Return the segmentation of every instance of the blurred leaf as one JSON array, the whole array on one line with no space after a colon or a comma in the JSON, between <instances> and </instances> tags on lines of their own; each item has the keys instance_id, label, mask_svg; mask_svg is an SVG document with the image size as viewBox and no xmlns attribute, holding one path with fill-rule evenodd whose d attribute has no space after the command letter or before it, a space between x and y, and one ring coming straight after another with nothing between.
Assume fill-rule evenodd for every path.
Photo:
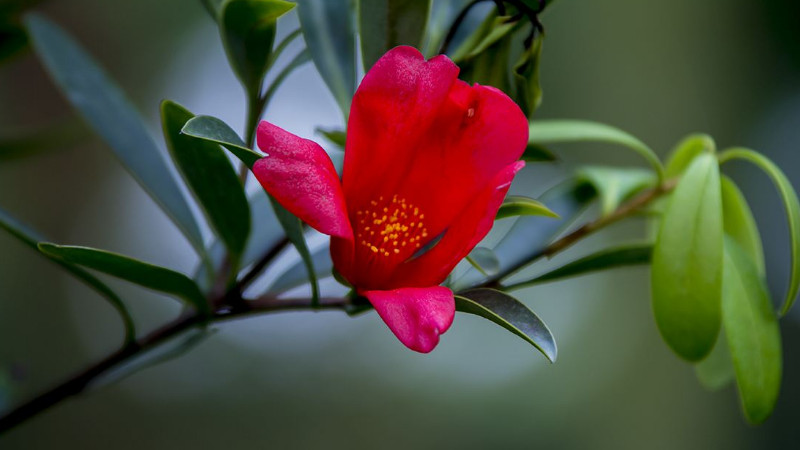
<instances>
[{"instance_id":1,"label":"blurred leaf","mask_svg":"<svg viewBox=\"0 0 800 450\"><path fill-rule=\"evenodd\" d=\"M275 281L269 288L267 292L273 292L277 293L284 292L310 282L306 271L307 263L302 259L286 267L282 274ZM330 249L327 241L325 244L309 250L311 254L312 264L318 280L332 275L333 264L330 254Z\"/></svg>"},{"instance_id":2,"label":"blurred leaf","mask_svg":"<svg viewBox=\"0 0 800 450\"><path fill-rule=\"evenodd\" d=\"M326 129L317 127L315 131L320 134L324 136L330 142L337 146L337 148L343 151L345 149L346 141L346 131L341 129Z\"/></svg>"},{"instance_id":3,"label":"blurred leaf","mask_svg":"<svg viewBox=\"0 0 800 450\"><path fill-rule=\"evenodd\" d=\"M86 271L68 262L58 259L51 258L52 261L56 262L78 279L94 290L108 301L117 311L120 315L125 327L126 342L132 342L135 338L135 328L134 323L124 303L114 291L94 276ZM31 229L17 220L0 207L0 228L5 230L24 244L30 248L38 252L39 250L38 244L45 240L39 233Z\"/></svg>"},{"instance_id":4,"label":"blurred leaf","mask_svg":"<svg viewBox=\"0 0 800 450\"><path fill-rule=\"evenodd\" d=\"M597 191L601 204L601 212L604 217L613 212L625 201L645 189L655 187L657 181L655 175L647 169L592 166L579 168L577 175L578 179L587 182Z\"/></svg>"},{"instance_id":5,"label":"blurred leaf","mask_svg":"<svg viewBox=\"0 0 800 450\"><path fill-rule=\"evenodd\" d=\"M555 341L549 329L534 313L518 300L503 292L491 289L482 288L462 292L455 296L457 311L476 315L487 319L497 324L523 339L535 347L548 358L549 362L555 362L557 355L557 349Z\"/></svg>"},{"instance_id":6,"label":"blurred leaf","mask_svg":"<svg viewBox=\"0 0 800 450\"><path fill-rule=\"evenodd\" d=\"M389 50L399 45L408 45L421 49L422 39L425 33L432 0L362 0L358 2L359 8L359 25L361 49L364 69L368 71L379 58Z\"/></svg>"},{"instance_id":7,"label":"blurred leaf","mask_svg":"<svg viewBox=\"0 0 800 450\"><path fill-rule=\"evenodd\" d=\"M491 276L499 273L500 267L500 263L497 257L491 249L484 247L475 247L466 258L469 263L485 276Z\"/></svg>"},{"instance_id":8,"label":"blurred leaf","mask_svg":"<svg viewBox=\"0 0 800 450\"><path fill-rule=\"evenodd\" d=\"M541 145L529 143L526 147L521 159L528 162L545 162L556 161L557 157L547 148Z\"/></svg>"},{"instance_id":9,"label":"blurred leaf","mask_svg":"<svg viewBox=\"0 0 800 450\"><path fill-rule=\"evenodd\" d=\"M302 35L302 31L299 27L293 31L285 36L274 48L271 54L269 64L268 62L268 67L272 67L277 60L280 56L292 42Z\"/></svg>"},{"instance_id":10,"label":"blurred leaf","mask_svg":"<svg viewBox=\"0 0 800 450\"><path fill-rule=\"evenodd\" d=\"M27 130L12 136L6 136L0 137L0 161L21 158L55 150L63 150L79 143L91 136L91 132L81 119L75 117L70 117L36 129Z\"/></svg>"},{"instance_id":11,"label":"blurred leaf","mask_svg":"<svg viewBox=\"0 0 800 450\"><path fill-rule=\"evenodd\" d=\"M217 21L221 7L222 1L224 0L199 0L202 5L206 10L211 17L216 21Z\"/></svg>"},{"instance_id":12,"label":"blurred leaf","mask_svg":"<svg viewBox=\"0 0 800 450\"><path fill-rule=\"evenodd\" d=\"M206 317L211 313L208 301L204 297L195 283L183 274L158 266L147 263L122 255L102 250L85 247L69 246L63 246L47 243L38 243L38 249L46 255L73 264L81 265L153 290L166 293L184 300L188 305L192 306Z\"/></svg>"},{"instance_id":13,"label":"blurred leaf","mask_svg":"<svg viewBox=\"0 0 800 450\"><path fill-rule=\"evenodd\" d=\"M353 0L304 0L298 3L298 15L306 44L311 53L312 59L318 71L332 93L346 120L349 115L350 103L355 91L356 82L355 33Z\"/></svg>"},{"instance_id":14,"label":"blurred leaf","mask_svg":"<svg viewBox=\"0 0 800 450\"><path fill-rule=\"evenodd\" d=\"M507 286L508 289L517 289L544 282L582 275L602 270L606 270L619 267L651 263L653 245L649 243L636 243L603 250L574 261L530 280Z\"/></svg>"},{"instance_id":15,"label":"blurred leaf","mask_svg":"<svg viewBox=\"0 0 800 450\"><path fill-rule=\"evenodd\" d=\"M480 24L461 44L451 55L450 58L460 66L472 59L485 52L491 47L495 45L509 35L514 29L518 22L512 22L510 16L499 16L497 10L493 9Z\"/></svg>"},{"instance_id":16,"label":"blurred leaf","mask_svg":"<svg viewBox=\"0 0 800 450\"><path fill-rule=\"evenodd\" d=\"M733 381L735 376L732 359L723 327L712 350L707 357L695 364L695 374L703 387L712 391L716 391L725 387Z\"/></svg>"},{"instance_id":17,"label":"blurred leaf","mask_svg":"<svg viewBox=\"0 0 800 450\"><path fill-rule=\"evenodd\" d=\"M501 90L511 97L515 96L515 89L512 85L509 63L511 57L512 35L503 35L502 38L492 43L489 47L459 63L461 70L459 77L469 82L491 86Z\"/></svg>"},{"instance_id":18,"label":"blurred leaf","mask_svg":"<svg viewBox=\"0 0 800 450\"><path fill-rule=\"evenodd\" d=\"M536 200L523 196L509 195L504 200L497 213L495 220L499 220L504 218L516 216L544 216L558 219L559 215L552 211L544 204Z\"/></svg>"},{"instance_id":19,"label":"blurred leaf","mask_svg":"<svg viewBox=\"0 0 800 450\"><path fill-rule=\"evenodd\" d=\"M67 98L80 113L88 125L103 138L128 171L173 220L200 254L204 255L203 238L190 208L160 151L147 131L140 116L123 93L72 37L56 25L39 15L27 14L25 21L33 46L45 67Z\"/></svg>"},{"instance_id":20,"label":"blurred leaf","mask_svg":"<svg viewBox=\"0 0 800 450\"><path fill-rule=\"evenodd\" d=\"M206 116L201 115L193 118L186 123L180 133L193 137L222 145L241 161L250 169L258 159L263 158L263 155L251 150L231 128L221 120L214 117Z\"/></svg>"},{"instance_id":21,"label":"blurred leaf","mask_svg":"<svg viewBox=\"0 0 800 450\"><path fill-rule=\"evenodd\" d=\"M723 212L723 221L725 234L732 238L745 252L754 264L758 273L762 278L766 274L762 244L754 218L745 198L742 193L731 179L723 175L721 179L721 193Z\"/></svg>"},{"instance_id":22,"label":"blurred leaf","mask_svg":"<svg viewBox=\"0 0 800 450\"><path fill-rule=\"evenodd\" d=\"M296 248L305 265L312 291L312 307L318 306L319 302L319 289L317 277L312 257L308 248L305 238L301 221L287 210L270 196L270 199L277 218L288 238Z\"/></svg>"},{"instance_id":23,"label":"blurred leaf","mask_svg":"<svg viewBox=\"0 0 800 450\"><path fill-rule=\"evenodd\" d=\"M540 85L539 68L541 59L543 40L543 35L539 34L524 52L513 68L513 79L516 88L515 99L525 114L531 118L540 105L542 98L542 90Z\"/></svg>"},{"instance_id":24,"label":"blurred leaf","mask_svg":"<svg viewBox=\"0 0 800 450\"><path fill-rule=\"evenodd\" d=\"M681 175L696 157L704 152L715 153L716 146L714 140L710 136L703 134L693 134L683 139L675 148L671 153L667 160L665 173L668 178L672 178Z\"/></svg>"},{"instance_id":25,"label":"blurred leaf","mask_svg":"<svg viewBox=\"0 0 800 450\"><path fill-rule=\"evenodd\" d=\"M181 133L183 127L194 115L179 104L166 100L161 103L161 117L165 140L175 162L198 199L208 217L211 224L225 243L232 256L232 264L235 269L244 250L250 230L250 212L243 186L227 156L217 143L196 139Z\"/></svg>"},{"instance_id":26,"label":"blurred leaf","mask_svg":"<svg viewBox=\"0 0 800 450\"><path fill-rule=\"evenodd\" d=\"M5 62L20 53L27 48L28 42L28 37L24 30L16 25L0 23L0 63Z\"/></svg>"},{"instance_id":27,"label":"blurred leaf","mask_svg":"<svg viewBox=\"0 0 800 450\"><path fill-rule=\"evenodd\" d=\"M672 194L662 220L659 234L653 253L651 280L653 309L657 325L665 342L681 357L690 361L699 361L711 351L719 333L721 318L722 246L723 234L722 211L718 165L713 155L704 154L697 157L687 170Z\"/></svg>"},{"instance_id":28,"label":"blurred leaf","mask_svg":"<svg viewBox=\"0 0 800 450\"><path fill-rule=\"evenodd\" d=\"M606 142L620 145L635 151L648 161L657 174L659 179L663 179L663 168L656 154L645 144L633 136L616 128L595 122L575 120L538 120L530 123L529 130L529 144L541 145L551 143L574 142Z\"/></svg>"},{"instance_id":29,"label":"blurred leaf","mask_svg":"<svg viewBox=\"0 0 800 450\"><path fill-rule=\"evenodd\" d=\"M800 202L794 189L786 176L771 160L760 154L749 149L735 148L727 150L719 156L720 163L735 159L741 159L753 163L769 175L781 195L786 211L791 242L791 276L787 293L780 311L781 316L787 313L795 301L800 285Z\"/></svg>"},{"instance_id":30,"label":"blurred leaf","mask_svg":"<svg viewBox=\"0 0 800 450\"><path fill-rule=\"evenodd\" d=\"M765 284L745 252L733 240L727 239L725 245L723 297L723 321L736 375L737 382L744 412L749 422L756 424L763 422L771 413L775 406L780 388L782 368L780 330Z\"/></svg>"},{"instance_id":31,"label":"blurred leaf","mask_svg":"<svg viewBox=\"0 0 800 450\"><path fill-rule=\"evenodd\" d=\"M279 72L266 91L263 98L266 105L268 104L279 87L292 72L306 63L310 61L310 53L308 49L304 49L299 53Z\"/></svg>"},{"instance_id":32,"label":"blurred leaf","mask_svg":"<svg viewBox=\"0 0 800 450\"><path fill-rule=\"evenodd\" d=\"M276 22L278 18L292 9L296 4L281 0L228 0L221 6L220 17L220 31L223 43L231 66L251 98L258 98L263 80L268 70L276 32Z\"/></svg>"}]
</instances>

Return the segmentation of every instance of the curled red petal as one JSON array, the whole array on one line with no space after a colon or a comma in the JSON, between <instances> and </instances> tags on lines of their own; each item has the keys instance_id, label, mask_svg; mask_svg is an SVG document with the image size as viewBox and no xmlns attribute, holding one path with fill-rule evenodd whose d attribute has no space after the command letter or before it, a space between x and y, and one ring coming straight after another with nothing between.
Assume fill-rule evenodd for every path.
<instances>
[{"instance_id":1,"label":"curled red petal","mask_svg":"<svg viewBox=\"0 0 800 450\"><path fill-rule=\"evenodd\" d=\"M344 197L339 179L331 160L321 147L312 141L299 137L263 120L259 125L257 132L258 147L268 155L254 163L253 173L264 189L289 211L314 228L322 233L347 239L352 239L353 232L348 218Z\"/></svg>"},{"instance_id":2,"label":"curled red petal","mask_svg":"<svg viewBox=\"0 0 800 450\"><path fill-rule=\"evenodd\" d=\"M399 340L410 349L423 353L427 353L433 350L439 342L439 336L447 331L453 322L455 311L454 293L449 289L441 286L423 288L402 288L384 291L366 291L362 293L372 304L380 316Z\"/></svg>"}]
</instances>

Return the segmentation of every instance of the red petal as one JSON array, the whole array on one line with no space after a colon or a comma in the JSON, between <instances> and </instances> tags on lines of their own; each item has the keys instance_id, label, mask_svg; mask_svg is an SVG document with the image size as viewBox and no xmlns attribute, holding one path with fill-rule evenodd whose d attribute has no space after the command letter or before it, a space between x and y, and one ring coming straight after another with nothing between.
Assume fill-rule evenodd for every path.
<instances>
[{"instance_id":1,"label":"red petal","mask_svg":"<svg viewBox=\"0 0 800 450\"><path fill-rule=\"evenodd\" d=\"M386 291L367 291L362 293L372 304L380 316L400 341L409 348L418 352L427 353L433 350L439 342L439 336L448 330L453 321L455 312L455 305L453 292L447 288L439 286L424 288L403 288Z\"/></svg>"},{"instance_id":2,"label":"red petal","mask_svg":"<svg viewBox=\"0 0 800 450\"><path fill-rule=\"evenodd\" d=\"M257 161L253 167L253 173L264 189L289 211L321 233L352 239L352 229L347 216L345 202L338 176L330 159L321 147L312 141L301 138L263 120L259 125L257 132L258 147L268 155Z\"/></svg>"}]
</instances>

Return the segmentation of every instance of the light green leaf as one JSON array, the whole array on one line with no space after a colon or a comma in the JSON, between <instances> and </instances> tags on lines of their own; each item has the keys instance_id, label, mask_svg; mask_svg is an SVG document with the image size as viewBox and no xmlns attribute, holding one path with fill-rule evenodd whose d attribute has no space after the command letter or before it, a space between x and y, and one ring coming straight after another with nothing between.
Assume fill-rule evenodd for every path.
<instances>
[{"instance_id":1,"label":"light green leaf","mask_svg":"<svg viewBox=\"0 0 800 450\"><path fill-rule=\"evenodd\" d=\"M526 147L521 159L528 162L547 162L556 161L558 158L549 149L542 145L529 143Z\"/></svg>"},{"instance_id":2,"label":"light green leaf","mask_svg":"<svg viewBox=\"0 0 800 450\"><path fill-rule=\"evenodd\" d=\"M722 211L718 165L713 155L704 154L697 157L687 170L674 191L665 210L653 254L651 271L652 303L656 322L664 340L681 357L690 361L699 361L711 351L719 333L721 318L722 245L723 235Z\"/></svg>"},{"instance_id":3,"label":"light green leaf","mask_svg":"<svg viewBox=\"0 0 800 450\"><path fill-rule=\"evenodd\" d=\"M88 124L110 147L128 171L174 221L202 256L204 252L202 236L190 208L160 151L147 131L138 113L120 89L78 44L75 40L59 27L43 17L31 13L26 16L24 21L33 45L43 64L55 82Z\"/></svg>"},{"instance_id":4,"label":"light green leaf","mask_svg":"<svg viewBox=\"0 0 800 450\"><path fill-rule=\"evenodd\" d=\"M336 145L338 149L343 151L345 147L346 143L346 131L341 129L332 129L316 128L315 131L323 136L329 141L335 145Z\"/></svg>"},{"instance_id":5,"label":"light green leaf","mask_svg":"<svg viewBox=\"0 0 800 450\"><path fill-rule=\"evenodd\" d=\"M649 243L636 243L603 250L576 260L558 268L529 280L506 286L508 290L515 290L546 282L619 267L650 263L651 259L653 246Z\"/></svg>"},{"instance_id":6,"label":"light green leaf","mask_svg":"<svg viewBox=\"0 0 800 450\"><path fill-rule=\"evenodd\" d=\"M120 315L125 327L126 333L126 342L132 342L135 338L136 334L133 320L124 303L114 291L94 276L86 271L68 262L58 259L51 259L106 299L117 311ZM33 250L39 251L38 244L45 240L40 234L17 220L0 207L0 227L8 232L14 237Z\"/></svg>"},{"instance_id":7,"label":"light green leaf","mask_svg":"<svg viewBox=\"0 0 800 450\"><path fill-rule=\"evenodd\" d=\"M147 263L122 255L98 249L74 246L63 246L47 243L38 243L38 249L46 255L71 264L76 264L137 284L146 288L172 295L184 301L205 316L211 315L210 305L194 282L183 274L158 266Z\"/></svg>"},{"instance_id":8,"label":"light green leaf","mask_svg":"<svg viewBox=\"0 0 800 450\"><path fill-rule=\"evenodd\" d=\"M629 148L644 157L657 174L660 183L664 178L664 170L658 157L646 144L628 133L613 127L595 122L575 120L538 120L530 123L529 130L529 144L543 145L553 143L584 142L604 142L616 144Z\"/></svg>"},{"instance_id":9,"label":"light green leaf","mask_svg":"<svg viewBox=\"0 0 800 450\"><path fill-rule=\"evenodd\" d=\"M232 256L232 264L235 269L244 250L250 230L250 212L244 188L228 158L218 144L181 134L181 129L194 115L179 104L165 100L161 105L162 124L167 145L177 165L208 216L210 222L227 247Z\"/></svg>"},{"instance_id":10,"label":"light green leaf","mask_svg":"<svg viewBox=\"0 0 800 450\"><path fill-rule=\"evenodd\" d=\"M683 139L675 148L671 153L667 160L665 172L668 178L672 178L681 175L696 157L705 152L714 153L716 149L715 141L710 136L703 134L693 134Z\"/></svg>"},{"instance_id":11,"label":"light green leaf","mask_svg":"<svg viewBox=\"0 0 800 450\"><path fill-rule=\"evenodd\" d=\"M721 178L721 190L723 213L723 221L725 234L732 238L745 252L753 262L760 276L764 277L766 273L763 250L761 241L755 220L744 196L732 180L724 175Z\"/></svg>"},{"instance_id":12,"label":"light green leaf","mask_svg":"<svg viewBox=\"0 0 800 450\"><path fill-rule=\"evenodd\" d=\"M366 71L387 51L399 45L409 45L420 49L426 28L431 6L431 0L360 0L359 5L359 27L363 64Z\"/></svg>"},{"instance_id":13,"label":"light green leaf","mask_svg":"<svg viewBox=\"0 0 800 450\"><path fill-rule=\"evenodd\" d=\"M601 215L606 216L612 213L625 201L645 189L654 187L657 182L655 175L647 169L591 166L579 168L577 178L590 184L597 191L601 204Z\"/></svg>"},{"instance_id":14,"label":"light green leaf","mask_svg":"<svg viewBox=\"0 0 800 450\"><path fill-rule=\"evenodd\" d=\"M742 148L736 148L727 150L719 156L720 164L735 159L741 159L753 163L769 175L781 195L786 212L791 242L791 275L787 293L780 311L780 315L785 315L793 305L800 287L800 204L796 192L785 174L770 160L764 156L751 150Z\"/></svg>"},{"instance_id":15,"label":"light green leaf","mask_svg":"<svg viewBox=\"0 0 800 450\"><path fill-rule=\"evenodd\" d=\"M500 269L500 263L497 257L491 249L484 247L475 247L466 258L471 265L485 276L491 276L497 274Z\"/></svg>"},{"instance_id":16,"label":"light green leaf","mask_svg":"<svg viewBox=\"0 0 800 450\"><path fill-rule=\"evenodd\" d=\"M226 148L249 168L251 168L255 162L264 156L248 148L239 136L226 124L218 118L202 115L193 118L186 123L181 131L182 133L192 137L219 144Z\"/></svg>"},{"instance_id":17,"label":"light green leaf","mask_svg":"<svg viewBox=\"0 0 800 450\"><path fill-rule=\"evenodd\" d=\"M311 286L312 292L312 307L319 307L319 289L317 276L312 257L306 242L301 221L295 216L288 211L273 198L270 195L270 200L274 209L276 217L283 228L288 238L296 248L305 266Z\"/></svg>"},{"instance_id":18,"label":"light green leaf","mask_svg":"<svg viewBox=\"0 0 800 450\"><path fill-rule=\"evenodd\" d=\"M517 216L544 216L554 218L559 218L558 214L552 211L544 204L536 200L522 196L508 195L498 210L495 220Z\"/></svg>"},{"instance_id":19,"label":"light green leaf","mask_svg":"<svg viewBox=\"0 0 800 450\"><path fill-rule=\"evenodd\" d=\"M461 66L466 62L475 58L506 38L514 29L518 23L510 21L511 17L507 16L498 16L498 12L494 8L481 23L461 44L450 56L452 60Z\"/></svg>"},{"instance_id":20,"label":"light green leaf","mask_svg":"<svg viewBox=\"0 0 800 450\"><path fill-rule=\"evenodd\" d=\"M542 100L542 89L540 83L539 70L541 59L544 36L540 33L533 41L528 49L527 47L513 68L513 78L516 91L514 97L524 113L531 118L540 105Z\"/></svg>"},{"instance_id":21,"label":"light green leaf","mask_svg":"<svg viewBox=\"0 0 800 450\"><path fill-rule=\"evenodd\" d=\"M707 357L695 364L694 368L696 377L705 388L712 391L718 391L734 381L735 376L732 359L723 327L720 331L720 334L714 347Z\"/></svg>"},{"instance_id":22,"label":"light green leaf","mask_svg":"<svg viewBox=\"0 0 800 450\"><path fill-rule=\"evenodd\" d=\"M457 311L476 315L487 319L501 326L531 344L547 357L550 362L555 362L557 355L557 348L553 335L541 319L537 316L520 301L505 293L491 289L481 288L460 293L455 296Z\"/></svg>"},{"instance_id":23,"label":"light green leaf","mask_svg":"<svg viewBox=\"0 0 800 450\"><path fill-rule=\"evenodd\" d=\"M780 388L782 365L780 332L777 319L764 282L746 253L733 240L727 239L725 244L723 299L723 322L734 367L742 405L746 418L752 423L757 424L762 422L773 412Z\"/></svg>"},{"instance_id":24,"label":"light green leaf","mask_svg":"<svg viewBox=\"0 0 800 450\"><path fill-rule=\"evenodd\" d=\"M278 18L292 9L296 4L281 0L228 0L221 6L220 17L220 31L223 43L231 66L251 98L256 98L260 95L261 85L269 67L276 31L276 23Z\"/></svg>"},{"instance_id":25,"label":"light green leaf","mask_svg":"<svg viewBox=\"0 0 800 450\"><path fill-rule=\"evenodd\" d=\"M356 82L355 27L353 11L353 0L304 0L298 3L298 15L306 44L311 53L312 59L318 71L329 88L346 119L349 115L350 103L355 91Z\"/></svg>"}]
</instances>

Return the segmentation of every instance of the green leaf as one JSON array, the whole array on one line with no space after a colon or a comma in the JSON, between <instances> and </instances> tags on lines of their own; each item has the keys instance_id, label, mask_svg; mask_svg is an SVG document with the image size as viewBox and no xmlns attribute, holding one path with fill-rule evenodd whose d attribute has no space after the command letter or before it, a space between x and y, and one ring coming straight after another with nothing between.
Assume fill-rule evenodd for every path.
<instances>
[{"instance_id":1,"label":"green leaf","mask_svg":"<svg viewBox=\"0 0 800 450\"><path fill-rule=\"evenodd\" d=\"M732 359L723 327L720 331L720 334L714 347L707 357L695 364L695 374L703 387L712 391L717 391L725 387L730 383L734 381L735 376Z\"/></svg>"},{"instance_id":2,"label":"green leaf","mask_svg":"<svg viewBox=\"0 0 800 450\"><path fill-rule=\"evenodd\" d=\"M346 131L341 129L332 129L316 128L315 131L323 136L329 141L335 145L341 150L343 151L345 147L346 143Z\"/></svg>"},{"instance_id":3,"label":"green leaf","mask_svg":"<svg viewBox=\"0 0 800 450\"><path fill-rule=\"evenodd\" d=\"M239 136L226 124L220 119L213 117L201 115L193 118L186 123L181 131L182 133L195 138L219 144L226 148L249 168L251 168L255 162L264 156L248 148Z\"/></svg>"},{"instance_id":4,"label":"green leaf","mask_svg":"<svg viewBox=\"0 0 800 450\"><path fill-rule=\"evenodd\" d=\"M713 155L704 154L697 157L687 170L674 191L665 210L653 254L651 275L652 301L656 322L664 340L681 357L690 361L699 361L711 351L719 333L721 318L722 245L723 235L722 211L718 165Z\"/></svg>"},{"instance_id":5,"label":"green leaf","mask_svg":"<svg viewBox=\"0 0 800 450\"><path fill-rule=\"evenodd\" d=\"M280 86L293 71L310 61L311 58L308 49L304 49L294 57L278 74L274 79L264 94L264 100L265 104L269 104L275 93Z\"/></svg>"},{"instance_id":6,"label":"green leaf","mask_svg":"<svg viewBox=\"0 0 800 450\"><path fill-rule=\"evenodd\" d=\"M627 266L651 263L653 245L649 243L635 243L600 251L569 263L563 266L529 280L506 286L508 290L519 289L545 282L582 275L593 272Z\"/></svg>"},{"instance_id":7,"label":"green leaf","mask_svg":"<svg viewBox=\"0 0 800 450\"><path fill-rule=\"evenodd\" d=\"M0 136L0 161L16 159L56 150L64 150L85 140L92 134L83 121L76 117L70 117L32 130L26 130L20 133L9 136Z\"/></svg>"},{"instance_id":8,"label":"green leaf","mask_svg":"<svg viewBox=\"0 0 800 450\"><path fill-rule=\"evenodd\" d=\"M734 367L742 405L746 418L752 423L757 424L763 422L771 413L775 406L780 388L782 365L780 332L777 319L764 282L746 253L733 240L727 239L725 244L723 299L723 322Z\"/></svg>"},{"instance_id":9,"label":"green leaf","mask_svg":"<svg viewBox=\"0 0 800 450\"><path fill-rule=\"evenodd\" d=\"M0 23L0 63L5 62L20 53L28 47L28 39L27 35L23 29L15 25L9 24L4 24Z\"/></svg>"},{"instance_id":10,"label":"green leaf","mask_svg":"<svg viewBox=\"0 0 800 450\"><path fill-rule=\"evenodd\" d=\"M766 274L762 244L755 220L744 196L732 180L725 176L721 176L721 190L723 213L723 221L725 234L733 239L745 252L753 262L760 276L764 277Z\"/></svg>"},{"instance_id":11,"label":"green leaf","mask_svg":"<svg viewBox=\"0 0 800 450\"><path fill-rule=\"evenodd\" d=\"M658 157L646 144L628 133L613 127L595 122L575 120L538 120L530 123L529 130L529 144L542 145L552 143L583 142L604 142L616 144L629 148L643 157L652 167L657 174L659 182L664 180L664 170Z\"/></svg>"},{"instance_id":12,"label":"green leaf","mask_svg":"<svg viewBox=\"0 0 800 450\"><path fill-rule=\"evenodd\" d=\"M736 148L727 150L719 156L720 164L735 159L740 159L748 161L756 165L769 175L781 195L787 217L791 243L791 275L787 293L780 311L781 316L785 315L793 305L800 287L800 203L795 190L786 176L771 160L760 154L748 149Z\"/></svg>"},{"instance_id":13,"label":"green leaf","mask_svg":"<svg viewBox=\"0 0 800 450\"><path fill-rule=\"evenodd\" d=\"M531 118L540 105L542 100L542 91L540 83L539 69L541 60L543 41L543 35L539 34L525 50L513 68L513 78L516 89L515 99L527 116Z\"/></svg>"},{"instance_id":14,"label":"green leaf","mask_svg":"<svg viewBox=\"0 0 800 450\"><path fill-rule=\"evenodd\" d=\"M319 307L319 290L318 281L312 257L306 242L301 221L287 210L270 196L270 200L274 209L276 217L283 228L288 238L296 248L305 266L311 286L312 292L312 307Z\"/></svg>"},{"instance_id":15,"label":"green leaf","mask_svg":"<svg viewBox=\"0 0 800 450\"><path fill-rule=\"evenodd\" d=\"M110 147L128 171L173 220L200 254L204 255L203 238L190 208L160 151L147 131L141 117L120 89L78 44L75 40L59 27L37 14L28 14L24 21L33 45L43 64L55 82L88 124Z\"/></svg>"},{"instance_id":16,"label":"green leaf","mask_svg":"<svg viewBox=\"0 0 800 450\"><path fill-rule=\"evenodd\" d=\"M556 161L558 158L549 149L542 145L529 143L526 147L521 159L528 162L547 162Z\"/></svg>"},{"instance_id":17,"label":"green leaf","mask_svg":"<svg viewBox=\"0 0 800 450\"><path fill-rule=\"evenodd\" d=\"M236 268L245 246L250 230L250 212L243 186L229 160L218 144L181 134L181 130L187 122L195 116L179 104L166 100L161 103L162 124L167 145L177 165L208 216L210 222L232 255L232 265Z\"/></svg>"},{"instance_id":18,"label":"green leaf","mask_svg":"<svg viewBox=\"0 0 800 450\"><path fill-rule=\"evenodd\" d=\"M330 90L343 113L345 120L349 115L350 103L355 91L356 82L355 27L353 13L353 0L304 0L298 3L298 15L306 44L311 53L312 59L318 71Z\"/></svg>"},{"instance_id":19,"label":"green leaf","mask_svg":"<svg viewBox=\"0 0 800 450\"><path fill-rule=\"evenodd\" d=\"M597 191L601 204L601 215L606 216L612 213L625 201L645 189L654 187L658 181L652 172L646 169L605 167L597 166L589 166L578 169L577 178L588 183Z\"/></svg>"},{"instance_id":20,"label":"green leaf","mask_svg":"<svg viewBox=\"0 0 800 450\"><path fill-rule=\"evenodd\" d=\"M220 13L220 31L223 43L231 66L239 79L251 97L257 98L260 93L262 83L271 62L271 57L276 31L276 20L293 8L296 4L281 0L228 0L222 6Z\"/></svg>"},{"instance_id":21,"label":"green leaf","mask_svg":"<svg viewBox=\"0 0 800 450\"><path fill-rule=\"evenodd\" d=\"M481 23L461 44L450 56L452 60L461 66L480 55L506 38L515 28L519 23L511 20L511 16L499 16L497 10L493 9Z\"/></svg>"},{"instance_id":22,"label":"green leaf","mask_svg":"<svg viewBox=\"0 0 800 450\"><path fill-rule=\"evenodd\" d=\"M544 216L554 218L559 218L558 214L552 211L544 204L536 200L523 196L509 195L504 200L497 213L495 220L499 220L504 218L518 216Z\"/></svg>"},{"instance_id":23,"label":"green leaf","mask_svg":"<svg viewBox=\"0 0 800 450\"><path fill-rule=\"evenodd\" d=\"M500 263L497 257L491 249L484 247L475 247L466 258L471 265L485 276L491 276L499 273L500 267Z\"/></svg>"},{"instance_id":24,"label":"green leaf","mask_svg":"<svg viewBox=\"0 0 800 450\"><path fill-rule=\"evenodd\" d=\"M517 299L503 292L491 289L481 288L459 293L455 298L457 311L476 315L487 319L497 324L523 339L538 349L551 362L555 362L557 355L557 348L553 335L541 319Z\"/></svg>"},{"instance_id":25,"label":"green leaf","mask_svg":"<svg viewBox=\"0 0 800 450\"><path fill-rule=\"evenodd\" d=\"M302 258L300 261L287 267L269 288L267 292L280 293L286 291L310 282L307 273L307 263ZM321 279L332 275L333 264L330 254L330 249L327 244L310 251L313 266L317 278Z\"/></svg>"},{"instance_id":26,"label":"green leaf","mask_svg":"<svg viewBox=\"0 0 800 450\"><path fill-rule=\"evenodd\" d=\"M78 279L94 290L108 301L117 311L120 315L125 327L126 333L126 342L130 342L134 341L136 334L133 320L124 303L118 295L105 284L91 274L80 268L72 264L62 260L56 259L51 259L60 265ZM38 244L45 240L40 234L17 220L0 207L0 227L6 231L33 250L39 251Z\"/></svg>"},{"instance_id":27,"label":"green leaf","mask_svg":"<svg viewBox=\"0 0 800 450\"><path fill-rule=\"evenodd\" d=\"M158 266L147 263L122 255L98 249L74 246L62 246L49 243L38 243L38 249L46 255L71 264L76 264L137 284L146 288L161 292L177 297L196 309L205 316L211 315L210 305L194 282L183 274Z\"/></svg>"},{"instance_id":28,"label":"green leaf","mask_svg":"<svg viewBox=\"0 0 800 450\"><path fill-rule=\"evenodd\" d=\"M667 160L665 173L668 178L672 178L681 175L696 157L703 153L714 153L716 148L715 142L710 136L703 134L693 134L683 139L675 148L671 153Z\"/></svg>"},{"instance_id":29,"label":"green leaf","mask_svg":"<svg viewBox=\"0 0 800 450\"><path fill-rule=\"evenodd\" d=\"M369 69L387 51L399 45L409 45L420 49L426 28L431 6L431 0L360 0L359 5L359 27L363 64L365 71Z\"/></svg>"}]
</instances>

